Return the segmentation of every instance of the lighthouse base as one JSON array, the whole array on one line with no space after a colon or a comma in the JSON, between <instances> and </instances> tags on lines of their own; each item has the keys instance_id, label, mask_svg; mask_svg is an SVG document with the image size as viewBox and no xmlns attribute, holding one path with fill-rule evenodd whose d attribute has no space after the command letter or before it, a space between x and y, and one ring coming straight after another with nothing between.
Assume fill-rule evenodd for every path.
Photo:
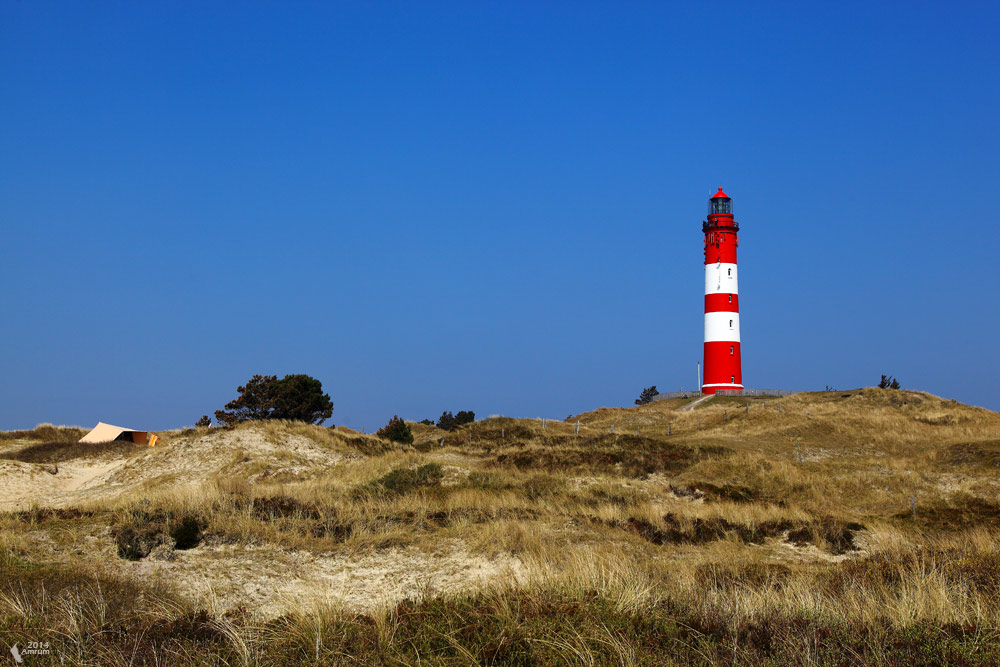
<instances>
[{"instance_id":1,"label":"lighthouse base","mask_svg":"<svg viewBox=\"0 0 1000 667\"><path fill-rule=\"evenodd\" d=\"M744 389L743 385L726 383L727 384L718 384L702 385L702 394L714 394L721 390L741 391Z\"/></svg>"}]
</instances>

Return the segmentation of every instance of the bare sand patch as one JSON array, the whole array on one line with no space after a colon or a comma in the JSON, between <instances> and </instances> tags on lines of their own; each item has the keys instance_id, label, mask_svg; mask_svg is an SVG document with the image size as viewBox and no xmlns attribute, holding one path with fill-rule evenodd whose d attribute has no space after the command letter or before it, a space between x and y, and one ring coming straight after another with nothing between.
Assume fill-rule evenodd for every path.
<instances>
[{"instance_id":1,"label":"bare sand patch","mask_svg":"<svg viewBox=\"0 0 1000 667\"><path fill-rule=\"evenodd\" d=\"M58 475L51 474L48 470L52 469L51 465L40 465L0 459L0 510L11 510L26 509L34 505L43 503L61 490L65 483L65 479L58 479Z\"/></svg>"},{"instance_id":2,"label":"bare sand patch","mask_svg":"<svg viewBox=\"0 0 1000 667\"><path fill-rule=\"evenodd\" d=\"M354 611L369 611L410 598L418 598L422 595L470 589L508 577L513 581L522 581L526 569L519 559L506 555L489 558L469 553L459 542L448 542L431 552L415 548L381 550L365 555L321 555L299 550L288 550L268 545L225 545L203 546L187 551L176 551L172 561L143 560L135 562L119 561L121 567L142 578L161 578L180 593L220 613L242 607L266 619L314 604L337 604Z\"/></svg>"}]
</instances>

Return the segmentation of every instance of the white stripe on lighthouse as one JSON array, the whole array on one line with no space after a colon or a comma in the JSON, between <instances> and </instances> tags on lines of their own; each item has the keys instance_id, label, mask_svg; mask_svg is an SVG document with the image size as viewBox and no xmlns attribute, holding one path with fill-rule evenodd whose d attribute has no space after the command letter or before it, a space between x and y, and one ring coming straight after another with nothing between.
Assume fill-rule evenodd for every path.
<instances>
[{"instance_id":1,"label":"white stripe on lighthouse","mask_svg":"<svg viewBox=\"0 0 1000 667\"><path fill-rule=\"evenodd\" d=\"M719 311L721 312L711 312L705 313L705 335L704 342L717 342L721 341L730 342L740 342L739 321L739 313L731 312Z\"/></svg>"},{"instance_id":2,"label":"white stripe on lighthouse","mask_svg":"<svg viewBox=\"0 0 1000 667\"><path fill-rule=\"evenodd\" d=\"M738 294L737 281L737 265L734 263L714 263L705 265L705 294L727 293L734 294Z\"/></svg>"}]
</instances>

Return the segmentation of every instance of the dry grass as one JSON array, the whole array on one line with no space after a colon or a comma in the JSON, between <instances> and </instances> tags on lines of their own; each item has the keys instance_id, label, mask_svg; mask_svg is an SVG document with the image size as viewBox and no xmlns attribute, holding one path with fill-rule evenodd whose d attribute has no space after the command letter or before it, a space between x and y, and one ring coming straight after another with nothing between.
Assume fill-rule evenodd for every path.
<instances>
[{"instance_id":1,"label":"dry grass","mask_svg":"<svg viewBox=\"0 0 1000 667\"><path fill-rule=\"evenodd\" d=\"M914 392L868 389L755 400L719 398L691 412L677 412L683 401L664 401L628 410L604 409L563 422L490 418L448 433L419 424L413 448L391 445L373 437L293 423L168 433L162 461L217 443L219 466L198 484L153 480L116 495L85 497L72 508L24 511L0 516L0 620L0 638L18 640L27 629L58 639L60 654L71 662L141 663L188 662L430 664L895 664L921 656L947 664L996 664L1000 659L1000 511L998 477L1000 415ZM239 565L237 557L264 551L290 568L286 584L325 564L365 562L376 579L394 559L428 569L394 598L347 604L321 585L293 587L271 615L253 612L255 602L219 579L216 594L194 600L156 582L134 584L137 572L150 572L152 551L168 556L174 583ZM454 562L458 552L468 568L506 559L489 586L478 591L452 586L442 593L435 563ZM44 584L53 603L39 607L28 594ZM245 568L233 576L248 587L258 574ZM280 571L267 573L266 586L284 585ZM306 466L309 474L259 473Z\"/></svg>"},{"instance_id":2,"label":"dry grass","mask_svg":"<svg viewBox=\"0 0 1000 667\"><path fill-rule=\"evenodd\" d=\"M93 459L126 457L147 451L147 446L129 441L116 441L100 443L58 442L42 442L28 445L21 448L0 453L0 459L4 459L30 463L58 463L82 458Z\"/></svg>"},{"instance_id":3,"label":"dry grass","mask_svg":"<svg viewBox=\"0 0 1000 667\"><path fill-rule=\"evenodd\" d=\"M4 432L0 431L0 441L25 440L72 443L76 442L87 433L88 429L72 426L56 426L46 423L37 425L33 430L21 430Z\"/></svg>"}]
</instances>

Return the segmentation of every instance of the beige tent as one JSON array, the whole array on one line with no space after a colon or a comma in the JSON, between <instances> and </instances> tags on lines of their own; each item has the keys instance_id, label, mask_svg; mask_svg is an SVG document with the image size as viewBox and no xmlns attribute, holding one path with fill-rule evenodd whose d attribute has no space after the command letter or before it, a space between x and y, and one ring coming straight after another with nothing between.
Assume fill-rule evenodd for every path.
<instances>
[{"instance_id":1,"label":"beige tent","mask_svg":"<svg viewBox=\"0 0 1000 667\"><path fill-rule=\"evenodd\" d=\"M152 446L156 444L158 436L148 432L125 428L99 422L96 426L79 441L81 443L102 443L121 440Z\"/></svg>"}]
</instances>

